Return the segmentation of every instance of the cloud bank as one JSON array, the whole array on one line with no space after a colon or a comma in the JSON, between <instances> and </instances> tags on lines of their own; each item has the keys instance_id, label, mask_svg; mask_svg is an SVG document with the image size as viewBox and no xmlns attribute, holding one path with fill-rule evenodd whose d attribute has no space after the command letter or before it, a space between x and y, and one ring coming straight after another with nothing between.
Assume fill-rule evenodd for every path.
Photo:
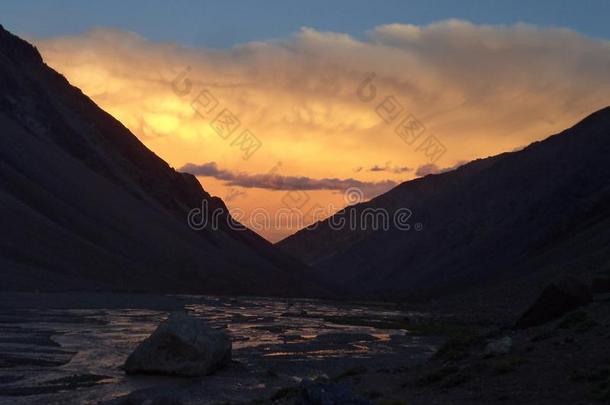
<instances>
[{"instance_id":1,"label":"cloud bank","mask_svg":"<svg viewBox=\"0 0 610 405\"><path fill-rule=\"evenodd\" d=\"M316 179L304 176L286 176L274 173L258 174L250 174L242 172L235 172L228 170L220 169L215 161L197 165L191 163L187 164L178 170L189 173L196 176L211 177L223 181L229 186L248 188L256 188L272 190L321 190L344 191L351 188L358 188L363 192L366 198L378 195L388 190L397 185L397 183L389 180L377 182L365 182L350 178L345 179L331 178Z\"/></svg>"},{"instance_id":2,"label":"cloud bank","mask_svg":"<svg viewBox=\"0 0 610 405\"><path fill-rule=\"evenodd\" d=\"M343 167L334 166L335 175L345 176L351 167L374 165L378 161L403 161L414 167L428 163L448 166L459 160L468 160L512 149L548 135L610 103L610 42L585 37L572 30L525 25L503 26L475 25L465 21L449 20L424 26L393 24L374 27L362 41L348 35L305 28L290 38L265 42L254 42L224 50L196 49L150 42L134 34L109 30L95 30L81 36L35 40L46 60L144 139L153 140L167 136L206 142L212 153L227 148L210 129L205 117L194 112L191 103L201 89L207 89L223 107L229 108L264 144L261 160L287 153L296 173L307 167L314 153L318 166L332 167L337 153L342 154ZM410 113L421 122L427 133L436 135L448 149L441 162L428 162L425 156L395 134L396 121L387 123L380 116L380 104L390 96L398 103L403 116ZM375 75L375 99L363 102L356 93L363 80L371 73ZM177 96L171 84L188 66L192 92ZM228 160L241 158L235 153Z\"/></svg>"},{"instance_id":3,"label":"cloud bank","mask_svg":"<svg viewBox=\"0 0 610 405\"><path fill-rule=\"evenodd\" d=\"M132 33L100 29L77 36L33 40L47 62L133 131L145 144L176 168L191 162L216 162L223 168L199 167L211 175L202 181L205 189L218 196L228 195L230 187L251 187L247 195L232 199L243 207L279 206L272 188L316 188L315 200L325 206L325 200L343 203L336 190L355 184L385 191L389 185L443 170L461 162L509 151L567 128L594 111L610 104L610 43L561 28L543 28L522 24L503 26L476 25L465 21L449 20L426 25L392 24L374 27L360 39L341 33L304 28L289 38L248 43L229 49L186 48L175 44L154 43ZM240 149L234 145L235 139L246 128L262 142L259 150L246 162ZM210 124L221 110L230 110L240 124L234 134L219 135ZM218 106L208 114L195 101L204 90ZM423 145L433 137L443 145L444 153L433 157ZM270 162L284 161L281 177L265 177ZM401 165L378 165L390 161Z\"/></svg>"}]
</instances>

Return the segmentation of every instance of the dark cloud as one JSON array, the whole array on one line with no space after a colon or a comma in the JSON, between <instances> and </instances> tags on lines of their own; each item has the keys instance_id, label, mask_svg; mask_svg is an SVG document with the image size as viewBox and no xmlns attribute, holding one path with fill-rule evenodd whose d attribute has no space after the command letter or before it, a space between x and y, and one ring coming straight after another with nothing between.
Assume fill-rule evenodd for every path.
<instances>
[{"instance_id":1,"label":"dark cloud","mask_svg":"<svg viewBox=\"0 0 610 405\"><path fill-rule=\"evenodd\" d=\"M439 168L436 164L430 163L419 166L416 171L416 176L421 177L431 174L435 174L448 172L456 169L466 163L468 161L460 160L453 165L449 167L443 168Z\"/></svg>"},{"instance_id":2,"label":"dark cloud","mask_svg":"<svg viewBox=\"0 0 610 405\"><path fill-rule=\"evenodd\" d=\"M219 168L215 162L210 162L198 165L189 163L178 170L190 173L196 176L212 177L223 181L228 185L237 187L252 188L259 188L273 190L327 190L342 191L352 188L358 188L368 197L380 194L388 190L397 185L394 181L388 180L376 182L370 182L362 181L351 178L344 179L332 178L328 178L316 179L304 176L286 176L272 173L262 174L250 174L242 172L235 172Z\"/></svg>"},{"instance_id":3,"label":"dark cloud","mask_svg":"<svg viewBox=\"0 0 610 405\"><path fill-rule=\"evenodd\" d=\"M427 163L429 164L425 164L418 167L415 173L418 177L426 176L426 175L439 173L441 169L435 164L433 163Z\"/></svg>"},{"instance_id":4,"label":"dark cloud","mask_svg":"<svg viewBox=\"0 0 610 405\"><path fill-rule=\"evenodd\" d=\"M400 167L396 166L393 167L388 164L384 166L374 165L374 166L368 169L368 171L373 172L387 172L395 174L400 174L405 173L411 171L411 168L404 166Z\"/></svg>"}]
</instances>

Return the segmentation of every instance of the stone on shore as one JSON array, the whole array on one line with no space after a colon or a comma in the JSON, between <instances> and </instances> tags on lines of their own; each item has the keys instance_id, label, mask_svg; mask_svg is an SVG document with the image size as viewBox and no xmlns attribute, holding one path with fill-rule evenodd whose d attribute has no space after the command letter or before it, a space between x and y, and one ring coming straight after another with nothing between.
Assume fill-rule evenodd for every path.
<instances>
[{"instance_id":1,"label":"stone on shore","mask_svg":"<svg viewBox=\"0 0 610 405\"><path fill-rule=\"evenodd\" d=\"M183 312L174 312L146 339L140 343L133 353L129 356L125 364L125 371L129 374L161 374L187 376L203 376L211 373L227 364L231 358L231 340L225 332L211 328L205 321L193 317Z\"/></svg>"}]
</instances>

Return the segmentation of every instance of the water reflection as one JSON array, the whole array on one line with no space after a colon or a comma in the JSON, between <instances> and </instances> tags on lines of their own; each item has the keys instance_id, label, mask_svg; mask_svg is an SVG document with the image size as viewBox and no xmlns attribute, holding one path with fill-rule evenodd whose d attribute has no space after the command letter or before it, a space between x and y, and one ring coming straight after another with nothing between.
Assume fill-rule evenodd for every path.
<instances>
[{"instance_id":1,"label":"water reflection","mask_svg":"<svg viewBox=\"0 0 610 405\"><path fill-rule=\"evenodd\" d=\"M239 397L268 388L275 380L278 384L284 379L300 380L305 377L331 374L349 366L366 362L383 366L400 365L429 355L433 348L429 341L425 342L409 335L404 319L420 315L380 306L309 300L275 300L264 298L226 298L199 296L177 296L187 310L211 323L214 327L227 329L233 340L233 365L217 375L205 378L210 398L218 395L225 399L234 395ZM166 311L151 309L110 308L95 309L0 310L0 402L10 399L11 403L44 403L68 398L83 403L112 399L141 388L173 382L170 378L125 376L120 367L139 341L147 337L167 315Z\"/></svg>"}]
</instances>

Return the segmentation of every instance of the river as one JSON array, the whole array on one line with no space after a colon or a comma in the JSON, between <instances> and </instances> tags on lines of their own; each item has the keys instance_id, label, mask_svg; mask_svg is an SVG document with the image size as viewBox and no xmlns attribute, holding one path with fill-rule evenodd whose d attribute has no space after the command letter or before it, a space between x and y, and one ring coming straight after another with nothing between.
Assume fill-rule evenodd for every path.
<instances>
[{"instance_id":1,"label":"river","mask_svg":"<svg viewBox=\"0 0 610 405\"><path fill-rule=\"evenodd\" d=\"M166 296L92 293L58 294L6 294L0 294L0 403L15 404L84 403L112 402L136 390L149 389L171 392L190 392L196 403L242 402L269 397L276 390L306 378L333 377L358 368L393 368L410 366L427 358L433 353L437 342L430 338L423 338L410 334L407 320L427 315L403 310L391 304L377 303L350 303L303 299L281 299L242 297L187 296ZM214 327L226 329L233 341L233 360L229 366L210 376L195 379L125 375L120 366L142 339L146 338L171 311L185 309L206 320Z\"/></svg>"}]
</instances>

